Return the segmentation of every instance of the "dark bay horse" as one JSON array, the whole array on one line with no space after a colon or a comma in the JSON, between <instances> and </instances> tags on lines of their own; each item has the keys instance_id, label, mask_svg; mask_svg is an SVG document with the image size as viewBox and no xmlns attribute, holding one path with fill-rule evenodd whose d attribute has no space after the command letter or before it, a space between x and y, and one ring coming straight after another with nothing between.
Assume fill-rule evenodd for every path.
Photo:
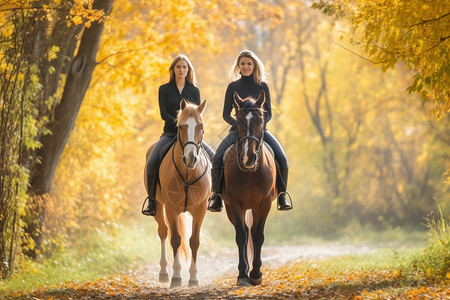
<instances>
[{"instance_id":1,"label":"dark bay horse","mask_svg":"<svg viewBox=\"0 0 450 300\"><path fill-rule=\"evenodd\" d=\"M197 254L200 242L200 230L207 208L207 200L211 195L211 163L205 150L201 147L203 136L203 122L202 113L206 104L206 100L198 106L187 102L183 99L180 104L180 109L177 119L178 132L176 142L169 150L161 163L159 171L159 182L156 193L157 211L155 218L158 224L158 232L161 242L161 252L159 282L167 282L169 278L167 267L168 263L166 252L166 240L169 235L174 257L173 268L173 275L171 281L171 287L182 285L180 259L189 257L188 247L191 251L191 262L189 270L190 276L189 285L198 285L197 272ZM144 173L144 184L147 189L147 172L145 166ZM192 233L188 242L188 224L192 225L191 229ZM192 224L186 219L186 212L192 216ZM147 161L154 145L152 145L145 156Z\"/></svg>"},{"instance_id":2,"label":"dark bay horse","mask_svg":"<svg viewBox=\"0 0 450 300\"><path fill-rule=\"evenodd\" d=\"M276 183L276 165L272 154L263 141L264 130L263 107L266 98L263 91L256 100L252 98L241 99L235 91L234 100L238 109L236 117L237 123L237 142L226 152L224 160L224 172L225 184L223 194L227 215L230 221L234 225L236 233L236 241L239 252L239 257L237 285L241 286L250 285L258 285L262 283L262 274L260 270L262 264L261 257L261 250L264 240L264 231L265 223L271 207L271 203L277 196Z\"/></svg>"}]
</instances>

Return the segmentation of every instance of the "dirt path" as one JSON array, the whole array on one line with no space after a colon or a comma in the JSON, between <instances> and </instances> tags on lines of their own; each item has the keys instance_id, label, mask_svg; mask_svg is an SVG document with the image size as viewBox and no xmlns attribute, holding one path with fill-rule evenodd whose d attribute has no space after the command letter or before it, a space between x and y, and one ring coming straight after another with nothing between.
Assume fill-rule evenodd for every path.
<instances>
[{"instance_id":1,"label":"dirt path","mask_svg":"<svg viewBox=\"0 0 450 300\"><path fill-rule=\"evenodd\" d=\"M325 246L321 245L280 246L263 246L262 253L263 268L275 268L301 261L348 254L366 253L374 249L366 247L358 247L354 245L342 245L334 244ZM198 263L198 277L200 285L204 285L213 283L219 279L237 276L238 255L237 248L228 248L218 249L213 252L199 254ZM159 264L152 264L143 266L137 271L140 276L148 276L148 280L153 284L158 285ZM183 265L182 274L183 284L187 284L189 278L188 265ZM169 257L169 272L171 276L172 261ZM170 250L167 255L171 254Z\"/></svg>"},{"instance_id":2,"label":"dirt path","mask_svg":"<svg viewBox=\"0 0 450 300\"><path fill-rule=\"evenodd\" d=\"M237 248L225 248L199 254L198 271L199 287L188 287L187 282L189 278L188 265L183 265L182 273L183 287L169 288L169 283L158 283L159 263L143 265L120 275L97 281L81 289L68 286L64 293L71 299L187 299L234 299L251 298L284 299L290 295L245 295L239 296L240 287L236 287L237 267L238 261ZM336 244L325 246L318 245L304 246L263 246L262 256L263 262L263 270L274 269L301 261L316 259L347 254L366 253L373 250L371 248ZM61 293L46 293L43 298L48 299L53 295L62 300ZM172 272L172 259L169 257L169 277Z\"/></svg>"},{"instance_id":3,"label":"dirt path","mask_svg":"<svg viewBox=\"0 0 450 300\"><path fill-rule=\"evenodd\" d=\"M329 278L325 278L320 274L300 274L284 273L283 267L299 262L349 254L359 254L372 252L375 248L335 244L334 245L286 246L277 247L271 246L263 246L262 256L263 262L263 278L266 279L261 286L249 287L236 287L237 265L237 249L214 249L214 251L204 251L199 254L198 275L200 286L196 287L187 287L189 277L187 265L183 265L183 286L175 288L169 288L169 283L158 283L159 263L143 265L118 275L101 278L91 282L68 282L52 288L41 289L29 295L16 296L10 299L145 299L280 299L293 298L316 299L346 299L350 298L365 299L387 299L408 298L412 295L425 298L430 297L436 299L449 299L450 291L446 286L420 286L415 283L410 286L406 285L401 291L396 290L401 274L394 270L390 271L372 272L368 274L360 274L352 273L343 275L344 280L335 277L334 284L330 284ZM308 284L309 280L316 282ZM169 274L172 266L170 263Z\"/></svg>"}]
</instances>

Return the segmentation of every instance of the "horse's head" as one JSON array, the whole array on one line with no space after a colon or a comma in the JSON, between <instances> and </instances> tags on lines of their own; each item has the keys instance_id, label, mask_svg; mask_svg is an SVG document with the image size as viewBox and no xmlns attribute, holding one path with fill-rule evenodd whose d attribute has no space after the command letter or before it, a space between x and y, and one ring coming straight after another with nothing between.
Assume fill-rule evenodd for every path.
<instances>
[{"instance_id":1,"label":"horse's head","mask_svg":"<svg viewBox=\"0 0 450 300\"><path fill-rule=\"evenodd\" d=\"M194 168L197 162L201 147L203 136L203 122L202 113L206 105L206 100L202 102L199 106L188 102L184 99L182 99L177 119L178 133L178 142L180 143L182 154L182 159L186 168Z\"/></svg>"},{"instance_id":2,"label":"horse's head","mask_svg":"<svg viewBox=\"0 0 450 300\"><path fill-rule=\"evenodd\" d=\"M237 128L238 144L237 148L238 154L238 164L241 169L245 171L251 171L256 170L257 166L259 151L260 153L263 141L264 129L264 120L263 116L264 112L263 106L265 101L265 96L264 91L259 94L256 100L250 97L243 99L239 96L237 92L234 93L234 100L238 109L236 117L237 123Z\"/></svg>"}]
</instances>

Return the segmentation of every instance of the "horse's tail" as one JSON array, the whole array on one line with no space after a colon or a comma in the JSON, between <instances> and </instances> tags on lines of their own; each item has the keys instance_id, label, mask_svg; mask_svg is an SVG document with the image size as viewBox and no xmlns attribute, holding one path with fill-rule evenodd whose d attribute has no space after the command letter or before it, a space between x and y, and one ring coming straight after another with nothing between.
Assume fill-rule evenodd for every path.
<instances>
[{"instance_id":1,"label":"horse's tail","mask_svg":"<svg viewBox=\"0 0 450 300\"><path fill-rule=\"evenodd\" d=\"M252 269L253 256L254 252L254 248L251 230L252 230L253 222L253 215L252 210L248 209L245 213L245 224L247 227L249 231L247 235L247 254L248 268L247 272Z\"/></svg>"},{"instance_id":2,"label":"horse's tail","mask_svg":"<svg viewBox=\"0 0 450 300\"><path fill-rule=\"evenodd\" d=\"M179 216L178 221L178 228L181 238L181 243L179 249L180 257L183 261L187 262L189 258L190 254L190 249L189 240L188 240L191 234L187 229L191 228L190 224L192 221L192 219L189 214L185 213L181 213Z\"/></svg>"},{"instance_id":3,"label":"horse's tail","mask_svg":"<svg viewBox=\"0 0 450 300\"><path fill-rule=\"evenodd\" d=\"M181 213L178 218L178 232L181 238L181 242L180 246L177 251L181 260L185 262L188 262L190 255L190 247L188 238L190 237L191 233L188 231L190 227L190 223L192 222L192 218L189 214ZM168 227L168 235L167 240L170 242L172 234L166 214L165 216L165 221Z\"/></svg>"}]
</instances>

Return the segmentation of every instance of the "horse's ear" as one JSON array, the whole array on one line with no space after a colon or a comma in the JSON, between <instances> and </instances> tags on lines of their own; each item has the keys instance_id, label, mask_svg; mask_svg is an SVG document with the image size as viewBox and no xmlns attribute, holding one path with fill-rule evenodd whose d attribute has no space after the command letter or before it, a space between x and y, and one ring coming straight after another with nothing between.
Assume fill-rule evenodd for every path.
<instances>
[{"instance_id":1,"label":"horse's ear","mask_svg":"<svg viewBox=\"0 0 450 300\"><path fill-rule=\"evenodd\" d=\"M197 108L198 111L201 115L204 110L206 106L206 100L204 100Z\"/></svg>"},{"instance_id":2,"label":"horse's ear","mask_svg":"<svg viewBox=\"0 0 450 300\"><path fill-rule=\"evenodd\" d=\"M262 91L257 98L256 103L256 105L260 107L261 108L262 108L264 103L265 103L265 93L266 92Z\"/></svg>"},{"instance_id":3,"label":"horse's ear","mask_svg":"<svg viewBox=\"0 0 450 300\"><path fill-rule=\"evenodd\" d=\"M235 91L233 95L234 99L234 101L236 105L238 108L239 110L240 108L240 107L242 104L243 100L236 91Z\"/></svg>"},{"instance_id":4,"label":"horse's ear","mask_svg":"<svg viewBox=\"0 0 450 300\"><path fill-rule=\"evenodd\" d=\"M185 99L183 98L180 103L180 108L181 110L185 109L186 105L187 104Z\"/></svg>"}]
</instances>

